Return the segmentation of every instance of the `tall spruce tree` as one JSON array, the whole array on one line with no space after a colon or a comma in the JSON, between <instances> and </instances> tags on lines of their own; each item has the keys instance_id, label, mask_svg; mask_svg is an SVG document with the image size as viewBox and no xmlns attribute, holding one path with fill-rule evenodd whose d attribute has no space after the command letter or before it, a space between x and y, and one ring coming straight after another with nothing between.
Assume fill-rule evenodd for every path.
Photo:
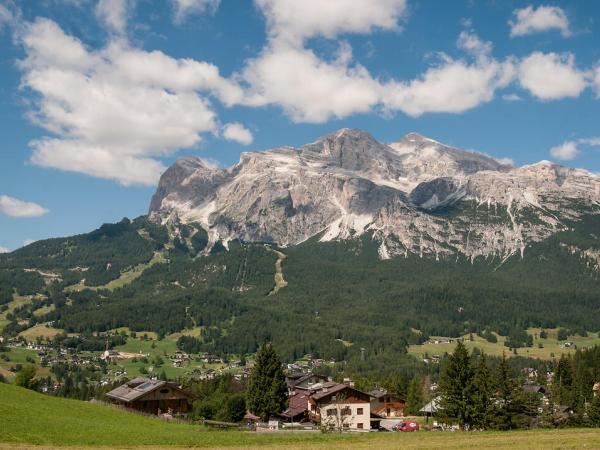
<instances>
[{"instance_id":1,"label":"tall spruce tree","mask_svg":"<svg viewBox=\"0 0 600 450\"><path fill-rule=\"evenodd\" d=\"M462 431L472 423L471 413L472 409L472 398L470 394L470 387L473 377L473 371L471 363L471 359L466 348L462 342L459 341L453 353L449 357L442 374L440 378L439 386L440 400L440 415L447 420L453 419L457 420Z\"/></svg>"},{"instance_id":2,"label":"tall spruce tree","mask_svg":"<svg viewBox=\"0 0 600 450\"><path fill-rule=\"evenodd\" d=\"M494 402L493 396L494 392L493 382L490 369L487 364L487 359L484 353L480 354L473 378L470 384L469 395L471 398L471 410L470 415L473 427L485 429L489 427L492 421L493 416Z\"/></svg>"},{"instance_id":3,"label":"tall spruce tree","mask_svg":"<svg viewBox=\"0 0 600 450\"><path fill-rule=\"evenodd\" d=\"M287 406L287 387L285 377L282 368L281 360L270 343L266 343L261 346L256 355L255 364L250 377L247 394L247 406L250 411L259 416L264 420L268 420L269 416L283 411Z\"/></svg>"},{"instance_id":4,"label":"tall spruce tree","mask_svg":"<svg viewBox=\"0 0 600 450\"><path fill-rule=\"evenodd\" d=\"M423 391L422 380L419 376L415 376L411 381L408 388L407 403L406 411L412 415L418 415L420 408L424 405Z\"/></svg>"},{"instance_id":5,"label":"tall spruce tree","mask_svg":"<svg viewBox=\"0 0 600 450\"><path fill-rule=\"evenodd\" d=\"M589 425L593 427L600 427L600 395L596 395L589 403L587 409L587 416Z\"/></svg>"}]
</instances>

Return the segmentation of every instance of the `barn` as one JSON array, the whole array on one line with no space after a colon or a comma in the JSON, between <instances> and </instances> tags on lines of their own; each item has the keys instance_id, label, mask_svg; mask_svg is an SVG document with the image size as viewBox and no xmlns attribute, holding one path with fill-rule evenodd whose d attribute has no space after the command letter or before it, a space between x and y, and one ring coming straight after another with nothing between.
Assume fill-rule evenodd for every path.
<instances>
[{"instance_id":1,"label":"barn","mask_svg":"<svg viewBox=\"0 0 600 450\"><path fill-rule=\"evenodd\" d=\"M191 409L191 404L195 398L193 394L184 390L175 383L161 380L153 380L145 378L136 378L128 382L107 393L106 397L114 404L141 412L158 415L167 413L173 415L186 415Z\"/></svg>"}]
</instances>

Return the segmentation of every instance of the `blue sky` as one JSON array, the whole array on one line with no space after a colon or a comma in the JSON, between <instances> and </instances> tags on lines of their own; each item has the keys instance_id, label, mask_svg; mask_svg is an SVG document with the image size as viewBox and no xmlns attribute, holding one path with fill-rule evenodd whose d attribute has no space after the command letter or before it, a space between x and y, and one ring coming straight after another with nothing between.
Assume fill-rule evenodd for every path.
<instances>
[{"instance_id":1,"label":"blue sky","mask_svg":"<svg viewBox=\"0 0 600 450\"><path fill-rule=\"evenodd\" d=\"M364 129L383 142L393 142L412 130L457 147L485 152L497 158L510 158L517 166L546 159L600 173L600 8L596 1L560 2L365 0L164 0L54 0L22 1L0 0L0 133L3 137L0 170L0 250L13 250L32 240L87 232L104 223L144 214L160 173L178 157L193 154L225 167L238 161L240 153L285 145L298 146L344 126Z\"/></svg>"}]
</instances>

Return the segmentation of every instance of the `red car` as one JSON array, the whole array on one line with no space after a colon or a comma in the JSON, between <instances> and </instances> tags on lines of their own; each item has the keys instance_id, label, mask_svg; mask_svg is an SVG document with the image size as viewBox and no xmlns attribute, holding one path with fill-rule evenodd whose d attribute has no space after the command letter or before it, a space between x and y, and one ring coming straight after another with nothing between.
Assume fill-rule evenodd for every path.
<instances>
[{"instance_id":1,"label":"red car","mask_svg":"<svg viewBox=\"0 0 600 450\"><path fill-rule=\"evenodd\" d=\"M395 427L396 431L407 432L412 432L417 431L421 428L418 422L400 422Z\"/></svg>"}]
</instances>

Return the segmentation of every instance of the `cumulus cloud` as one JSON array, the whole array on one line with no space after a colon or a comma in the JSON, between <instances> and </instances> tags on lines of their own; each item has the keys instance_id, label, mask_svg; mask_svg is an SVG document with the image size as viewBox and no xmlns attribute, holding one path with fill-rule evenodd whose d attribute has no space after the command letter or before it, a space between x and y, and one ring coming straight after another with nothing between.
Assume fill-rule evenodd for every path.
<instances>
[{"instance_id":1,"label":"cumulus cloud","mask_svg":"<svg viewBox=\"0 0 600 450\"><path fill-rule=\"evenodd\" d=\"M226 124L223 128L223 137L228 140L234 141L244 145L250 145L253 141L253 136L250 130L249 130L240 123L236 122Z\"/></svg>"},{"instance_id":2,"label":"cumulus cloud","mask_svg":"<svg viewBox=\"0 0 600 450\"><path fill-rule=\"evenodd\" d=\"M366 33L378 29L398 29L400 20L406 12L406 3L402 1L336 1L326 2L325 11L312 2L258 0L258 4L267 18L269 42L258 57L249 61L242 74L249 87L247 103L256 106L274 104L280 106L294 122L322 123L332 118L343 118L355 113L367 113L379 108L387 113L400 111L415 117L428 112L442 112L459 113L491 100L496 90L508 84L514 77L514 66L511 60L498 61L491 57L492 44L481 40L475 33L462 32L456 45L467 53L469 59L454 59L442 54L439 63L412 81L378 80L362 65L354 61L350 45L342 40L337 55L333 60L325 60L303 44L307 38L318 36L332 38L344 33Z\"/></svg>"},{"instance_id":3,"label":"cumulus cloud","mask_svg":"<svg viewBox=\"0 0 600 450\"><path fill-rule=\"evenodd\" d=\"M30 239L25 239L23 242L23 246L26 246L31 244L35 242L36 242L36 240Z\"/></svg>"},{"instance_id":4,"label":"cumulus cloud","mask_svg":"<svg viewBox=\"0 0 600 450\"><path fill-rule=\"evenodd\" d=\"M131 5L131 0L99 0L96 7L95 12L98 19L111 31L120 34L124 33L127 22L127 18Z\"/></svg>"},{"instance_id":5,"label":"cumulus cloud","mask_svg":"<svg viewBox=\"0 0 600 450\"><path fill-rule=\"evenodd\" d=\"M573 98L579 96L582 91L586 88L586 74L575 66L575 58L573 54L569 53L562 54L534 52L520 62L518 72L519 81L522 87L528 90L534 96L542 100L553 100L568 97Z\"/></svg>"},{"instance_id":6,"label":"cumulus cloud","mask_svg":"<svg viewBox=\"0 0 600 450\"><path fill-rule=\"evenodd\" d=\"M510 36L513 37L527 35L541 32L549 30L559 30L562 36L566 37L570 36L569 21L563 9L559 7L542 5L536 8L531 6L513 11L514 20L509 21L510 28Z\"/></svg>"},{"instance_id":7,"label":"cumulus cloud","mask_svg":"<svg viewBox=\"0 0 600 450\"><path fill-rule=\"evenodd\" d=\"M1 246L0 247L0 254L3 253L10 253L11 251L11 250L5 247Z\"/></svg>"},{"instance_id":8,"label":"cumulus cloud","mask_svg":"<svg viewBox=\"0 0 600 450\"><path fill-rule=\"evenodd\" d=\"M217 10L220 4L220 0L172 0L174 12L174 20L177 24L183 22L189 15L196 14L201 14L205 13L214 14Z\"/></svg>"},{"instance_id":9,"label":"cumulus cloud","mask_svg":"<svg viewBox=\"0 0 600 450\"><path fill-rule=\"evenodd\" d=\"M600 65L598 65L595 69L593 75L592 84L598 98L600 98Z\"/></svg>"},{"instance_id":10,"label":"cumulus cloud","mask_svg":"<svg viewBox=\"0 0 600 450\"><path fill-rule=\"evenodd\" d=\"M571 160L575 158L579 153L577 146L577 142L571 141L567 141L559 145L554 147L550 149L550 155L554 158L562 160Z\"/></svg>"},{"instance_id":11,"label":"cumulus cloud","mask_svg":"<svg viewBox=\"0 0 600 450\"><path fill-rule=\"evenodd\" d=\"M23 201L6 195L0 195L0 212L11 217L19 218L38 217L42 216L48 213L50 211L36 203Z\"/></svg>"},{"instance_id":12,"label":"cumulus cloud","mask_svg":"<svg viewBox=\"0 0 600 450\"><path fill-rule=\"evenodd\" d=\"M244 78L250 85L250 101L255 105L277 104L295 122L323 123L333 117L342 118L355 113L370 111L380 100L380 85L373 79L365 68L359 65L350 65L346 54L332 62L321 60L312 50L277 44L268 48L256 59L250 61L243 74Z\"/></svg>"},{"instance_id":13,"label":"cumulus cloud","mask_svg":"<svg viewBox=\"0 0 600 450\"><path fill-rule=\"evenodd\" d=\"M510 93L512 94L504 94L502 97L503 100L510 102L514 102L521 101L522 99L520 96L514 93Z\"/></svg>"},{"instance_id":14,"label":"cumulus cloud","mask_svg":"<svg viewBox=\"0 0 600 450\"><path fill-rule=\"evenodd\" d=\"M47 19L39 19L27 26L22 39L27 57L18 64L23 71L22 86L39 94L29 118L55 135L30 142L33 152L31 161L39 165L116 180L124 185L138 184L153 185L165 168L155 157L171 154L178 149L194 146L200 142L202 133L218 131L216 116L206 95L212 95L228 106L241 100L243 93L236 84L221 77L215 65L188 59L174 59L159 51L148 52L132 48L121 41L112 42L105 48L90 52L79 40L65 34L57 24Z\"/></svg>"},{"instance_id":15,"label":"cumulus cloud","mask_svg":"<svg viewBox=\"0 0 600 450\"><path fill-rule=\"evenodd\" d=\"M328 0L324 2L320 0L256 0L256 4L261 9L267 20L268 33L271 39L290 44L297 45L304 39L317 36L332 38L343 33L368 33L376 29L392 30L398 28L400 20L406 12L406 0L380 0L376 2L369 0Z\"/></svg>"},{"instance_id":16,"label":"cumulus cloud","mask_svg":"<svg viewBox=\"0 0 600 450\"><path fill-rule=\"evenodd\" d=\"M475 58L474 62L453 59L446 55L442 55L441 63L429 69L420 77L407 83L401 82L392 82L388 84L383 100L387 108L394 110L398 109L411 116L416 117L428 112L439 112L460 113L492 100L497 89L504 87L514 79L515 71L513 62L509 59L502 62L495 60L491 55L491 43L481 41L477 36L463 31L459 37L457 45L471 54Z\"/></svg>"},{"instance_id":17,"label":"cumulus cloud","mask_svg":"<svg viewBox=\"0 0 600 450\"><path fill-rule=\"evenodd\" d=\"M565 141L565 142L561 144L550 149L550 155L556 159L565 160L571 160L577 157L581 152L581 146L600 146L600 137L594 137L592 138L583 138L576 140Z\"/></svg>"}]
</instances>

